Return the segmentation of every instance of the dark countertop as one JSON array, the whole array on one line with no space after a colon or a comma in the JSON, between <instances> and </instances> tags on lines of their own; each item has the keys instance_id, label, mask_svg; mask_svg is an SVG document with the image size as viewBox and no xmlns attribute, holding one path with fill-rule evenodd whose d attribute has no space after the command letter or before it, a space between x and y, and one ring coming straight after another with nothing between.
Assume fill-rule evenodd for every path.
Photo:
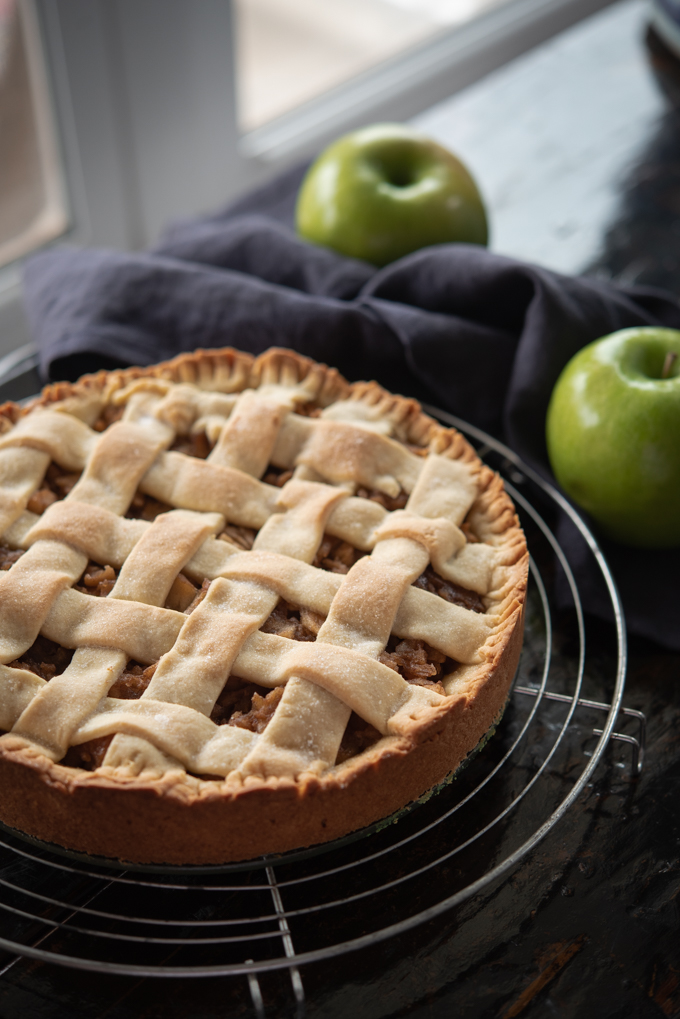
<instances>
[{"instance_id":1,"label":"dark countertop","mask_svg":"<svg viewBox=\"0 0 680 1019\"><path fill-rule=\"evenodd\" d=\"M644 711L648 719L648 753L642 777L636 782L629 779L627 747L614 746L577 804L509 877L442 917L373 949L303 969L308 1015L332 1019L495 1017L670 1017L680 1015L680 656L633 638L624 704ZM680 72L657 40L645 41L644 5L628 2L616 5L418 119L423 126L466 155L491 200L495 249L571 272L586 271L622 281L658 284L677 291L680 280L680 119L649 69L652 58L671 95ZM254 1014L242 980L143 980L87 974L3 956L0 962L0 1016L4 1019L207 1019ZM589 621L587 638L591 656L586 693L603 697L615 664L612 631L606 624ZM296 1015L287 975L275 974L261 978L267 1017ZM557 654L574 655L574 620L568 612L556 620Z\"/></svg>"}]
</instances>

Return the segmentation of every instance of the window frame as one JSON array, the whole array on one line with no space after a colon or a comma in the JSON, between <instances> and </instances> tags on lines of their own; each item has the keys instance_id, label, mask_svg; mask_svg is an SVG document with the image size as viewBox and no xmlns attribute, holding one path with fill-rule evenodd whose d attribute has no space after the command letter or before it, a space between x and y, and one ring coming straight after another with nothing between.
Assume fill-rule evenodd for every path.
<instances>
[{"instance_id":1,"label":"window frame","mask_svg":"<svg viewBox=\"0 0 680 1019\"><path fill-rule=\"evenodd\" d=\"M55 237L62 235L67 227L67 219L61 162L59 156L49 87L41 52L41 41L33 0L21 0L17 6L20 37L23 42L33 109L34 131L38 157L44 176L42 209L34 219L10 240L0 243L0 254L3 266L17 261Z\"/></svg>"}]
</instances>

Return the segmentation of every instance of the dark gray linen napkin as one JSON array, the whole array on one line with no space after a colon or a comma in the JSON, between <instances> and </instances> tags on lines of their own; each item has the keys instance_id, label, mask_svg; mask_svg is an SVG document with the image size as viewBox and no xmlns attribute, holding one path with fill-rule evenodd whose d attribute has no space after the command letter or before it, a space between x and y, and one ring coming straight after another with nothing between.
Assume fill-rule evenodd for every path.
<instances>
[{"instance_id":1,"label":"dark gray linen napkin","mask_svg":"<svg viewBox=\"0 0 680 1019\"><path fill-rule=\"evenodd\" d=\"M189 350L230 345L256 354L275 344L335 366L350 380L375 378L389 389L429 401L505 439L527 463L551 478L544 440L545 413L554 383L569 358L588 342L621 327L658 324L680 329L680 303L669 294L650 288L619 288L593 279L568 277L469 245L441 245L421 250L381 269L300 241L292 230L293 204L303 169L297 168L221 213L172 225L152 252L134 254L57 248L33 257L26 267L24 282L27 309L45 379L74 379L84 372L133 364L151 364ZM629 630L680 651L680 599L676 593L680 550L636 551L605 540L601 542L622 594ZM606 590L578 533L563 516L557 528L583 591L586 611L611 619Z\"/></svg>"}]
</instances>

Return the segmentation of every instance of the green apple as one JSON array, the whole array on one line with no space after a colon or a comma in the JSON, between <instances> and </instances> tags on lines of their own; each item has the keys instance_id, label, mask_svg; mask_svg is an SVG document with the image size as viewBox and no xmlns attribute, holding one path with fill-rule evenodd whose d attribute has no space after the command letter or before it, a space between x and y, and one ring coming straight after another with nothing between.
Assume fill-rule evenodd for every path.
<instances>
[{"instance_id":1,"label":"green apple","mask_svg":"<svg viewBox=\"0 0 680 1019\"><path fill-rule=\"evenodd\" d=\"M296 211L297 231L303 238L347 255L382 266L424 246L449 242L487 243L488 232L485 208L474 180L459 159L442 146L411 128L396 124L377 124L343 136L328 147L311 166L300 188Z\"/></svg>"},{"instance_id":2,"label":"green apple","mask_svg":"<svg viewBox=\"0 0 680 1019\"><path fill-rule=\"evenodd\" d=\"M625 329L591 343L574 356L562 372L553 391L545 425L549 457L556 478L565 491L599 523L604 533L624 544L647 548L662 548L680 545L680 331L651 327Z\"/></svg>"}]
</instances>

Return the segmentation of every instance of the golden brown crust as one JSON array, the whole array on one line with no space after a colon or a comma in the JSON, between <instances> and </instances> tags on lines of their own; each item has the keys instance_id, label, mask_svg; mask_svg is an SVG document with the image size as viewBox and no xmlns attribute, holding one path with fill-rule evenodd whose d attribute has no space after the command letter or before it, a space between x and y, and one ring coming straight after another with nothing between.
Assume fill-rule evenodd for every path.
<instances>
[{"instance_id":1,"label":"golden brown crust","mask_svg":"<svg viewBox=\"0 0 680 1019\"><path fill-rule=\"evenodd\" d=\"M28 409L6 404L0 408L0 433L36 406L90 397L94 421L98 407L138 378L197 383L201 388L232 392L283 380L307 383L311 399L324 407L338 399L358 400L391 420L396 438L469 465L475 474L479 493L468 519L476 536L496 549L499 557L498 582L483 599L497 621L480 652L481 664L459 667L446 679L447 700L419 715L400 736L386 736L370 749L321 775L302 775L297 779L253 776L205 781L178 771L150 779L100 769L91 773L55 763L18 737L6 737L0 747L1 817L5 823L43 839L77 850L138 862L209 864L248 858L328 841L392 814L446 778L478 744L503 709L521 650L528 561L525 542L513 507L498 476L478 460L473 449L457 431L444 428L423 413L416 401L390 394L373 382L348 384L339 373L288 350L272 350L257 358L231 350L187 353L161 365L86 376L78 382L50 385Z\"/></svg>"}]
</instances>

